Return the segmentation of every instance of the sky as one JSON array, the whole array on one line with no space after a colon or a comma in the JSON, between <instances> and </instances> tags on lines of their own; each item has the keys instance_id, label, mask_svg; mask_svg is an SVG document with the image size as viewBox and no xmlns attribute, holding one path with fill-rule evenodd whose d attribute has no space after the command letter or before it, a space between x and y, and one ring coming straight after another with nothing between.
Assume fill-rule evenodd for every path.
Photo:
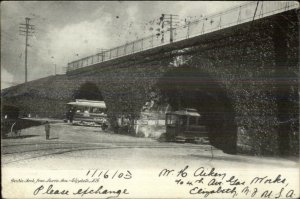
<instances>
[{"instance_id":1,"label":"sky","mask_svg":"<svg viewBox=\"0 0 300 199\"><path fill-rule=\"evenodd\" d=\"M185 2L177 1L1 1L1 89L19 84L25 82L25 68L24 64L25 54L25 37L19 34L19 27L21 23L25 24L25 17L30 17L30 24L35 26L33 35L29 37L28 58L28 81L29 81L55 74L55 64L57 74L64 74L68 62L91 55L95 54L102 49L107 49L124 44L151 34L155 31L155 25L162 13L175 14L179 16L180 23L187 19L193 20L244 3L237 1L183 1Z\"/></svg>"}]
</instances>

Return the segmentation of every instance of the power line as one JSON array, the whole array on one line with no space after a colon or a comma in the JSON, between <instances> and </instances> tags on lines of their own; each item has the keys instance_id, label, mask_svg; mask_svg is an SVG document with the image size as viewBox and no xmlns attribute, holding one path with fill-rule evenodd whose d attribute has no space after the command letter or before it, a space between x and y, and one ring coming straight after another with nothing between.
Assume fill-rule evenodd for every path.
<instances>
[{"instance_id":1,"label":"power line","mask_svg":"<svg viewBox=\"0 0 300 199\"><path fill-rule=\"evenodd\" d=\"M19 30L19 34L23 36L25 36L25 82L27 82L27 77L28 73L27 68L27 55L28 57L27 51L27 47L31 46L28 43L28 38L29 36L33 36L35 28L35 26L30 24L30 20L31 18L26 17L25 20L25 24L21 23L20 22Z\"/></svg>"},{"instance_id":2,"label":"power line","mask_svg":"<svg viewBox=\"0 0 300 199\"><path fill-rule=\"evenodd\" d=\"M11 41L21 40L19 39L21 38L16 37L12 37L15 35L11 35L13 34L8 32L9 31L1 30L1 36L5 37L5 41L7 41L7 39Z\"/></svg>"}]
</instances>

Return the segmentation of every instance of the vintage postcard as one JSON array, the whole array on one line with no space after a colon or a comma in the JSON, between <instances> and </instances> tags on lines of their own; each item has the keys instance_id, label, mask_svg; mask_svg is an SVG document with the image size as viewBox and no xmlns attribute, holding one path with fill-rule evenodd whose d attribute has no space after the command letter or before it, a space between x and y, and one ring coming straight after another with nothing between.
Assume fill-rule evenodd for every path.
<instances>
[{"instance_id":1,"label":"vintage postcard","mask_svg":"<svg viewBox=\"0 0 300 199\"><path fill-rule=\"evenodd\" d=\"M1 193L3 198L237 198L299 198L299 45L299 3L295 1L1 1Z\"/></svg>"}]
</instances>

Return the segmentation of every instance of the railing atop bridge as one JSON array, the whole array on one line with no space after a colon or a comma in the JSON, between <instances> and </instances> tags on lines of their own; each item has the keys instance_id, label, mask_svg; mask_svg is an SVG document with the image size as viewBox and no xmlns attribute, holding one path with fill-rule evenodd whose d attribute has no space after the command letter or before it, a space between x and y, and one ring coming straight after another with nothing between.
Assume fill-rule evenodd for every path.
<instances>
[{"instance_id":1,"label":"railing atop bridge","mask_svg":"<svg viewBox=\"0 0 300 199\"><path fill-rule=\"evenodd\" d=\"M233 26L272 15L299 7L299 3L292 1L260 1L258 2L249 2L232 8L219 13L207 16L195 21L189 22L184 25L173 28L173 42L205 34L225 28ZM170 30L164 31L164 41L161 37L154 34L108 50L68 63L67 72L98 63L103 62L128 55L171 43L170 38Z\"/></svg>"}]
</instances>

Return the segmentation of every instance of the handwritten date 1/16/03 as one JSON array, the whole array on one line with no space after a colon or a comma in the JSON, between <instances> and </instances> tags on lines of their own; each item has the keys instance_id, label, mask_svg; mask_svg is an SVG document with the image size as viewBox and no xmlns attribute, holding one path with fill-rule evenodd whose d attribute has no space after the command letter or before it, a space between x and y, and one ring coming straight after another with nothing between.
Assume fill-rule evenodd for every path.
<instances>
[{"instance_id":1,"label":"handwritten date 1/16/03","mask_svg":"<svg viewBox=\"0 0 300 199\"><path fill-rule=\"evenodd\" d=\"M87 177L99 178L108 179L131 179L132 177L132 172L128 171L130 170L123 171L115 170L117 171L105 170L100 170L97 169L93 170L88 170L86 174Z\"/></svg>"}]
</instances>

